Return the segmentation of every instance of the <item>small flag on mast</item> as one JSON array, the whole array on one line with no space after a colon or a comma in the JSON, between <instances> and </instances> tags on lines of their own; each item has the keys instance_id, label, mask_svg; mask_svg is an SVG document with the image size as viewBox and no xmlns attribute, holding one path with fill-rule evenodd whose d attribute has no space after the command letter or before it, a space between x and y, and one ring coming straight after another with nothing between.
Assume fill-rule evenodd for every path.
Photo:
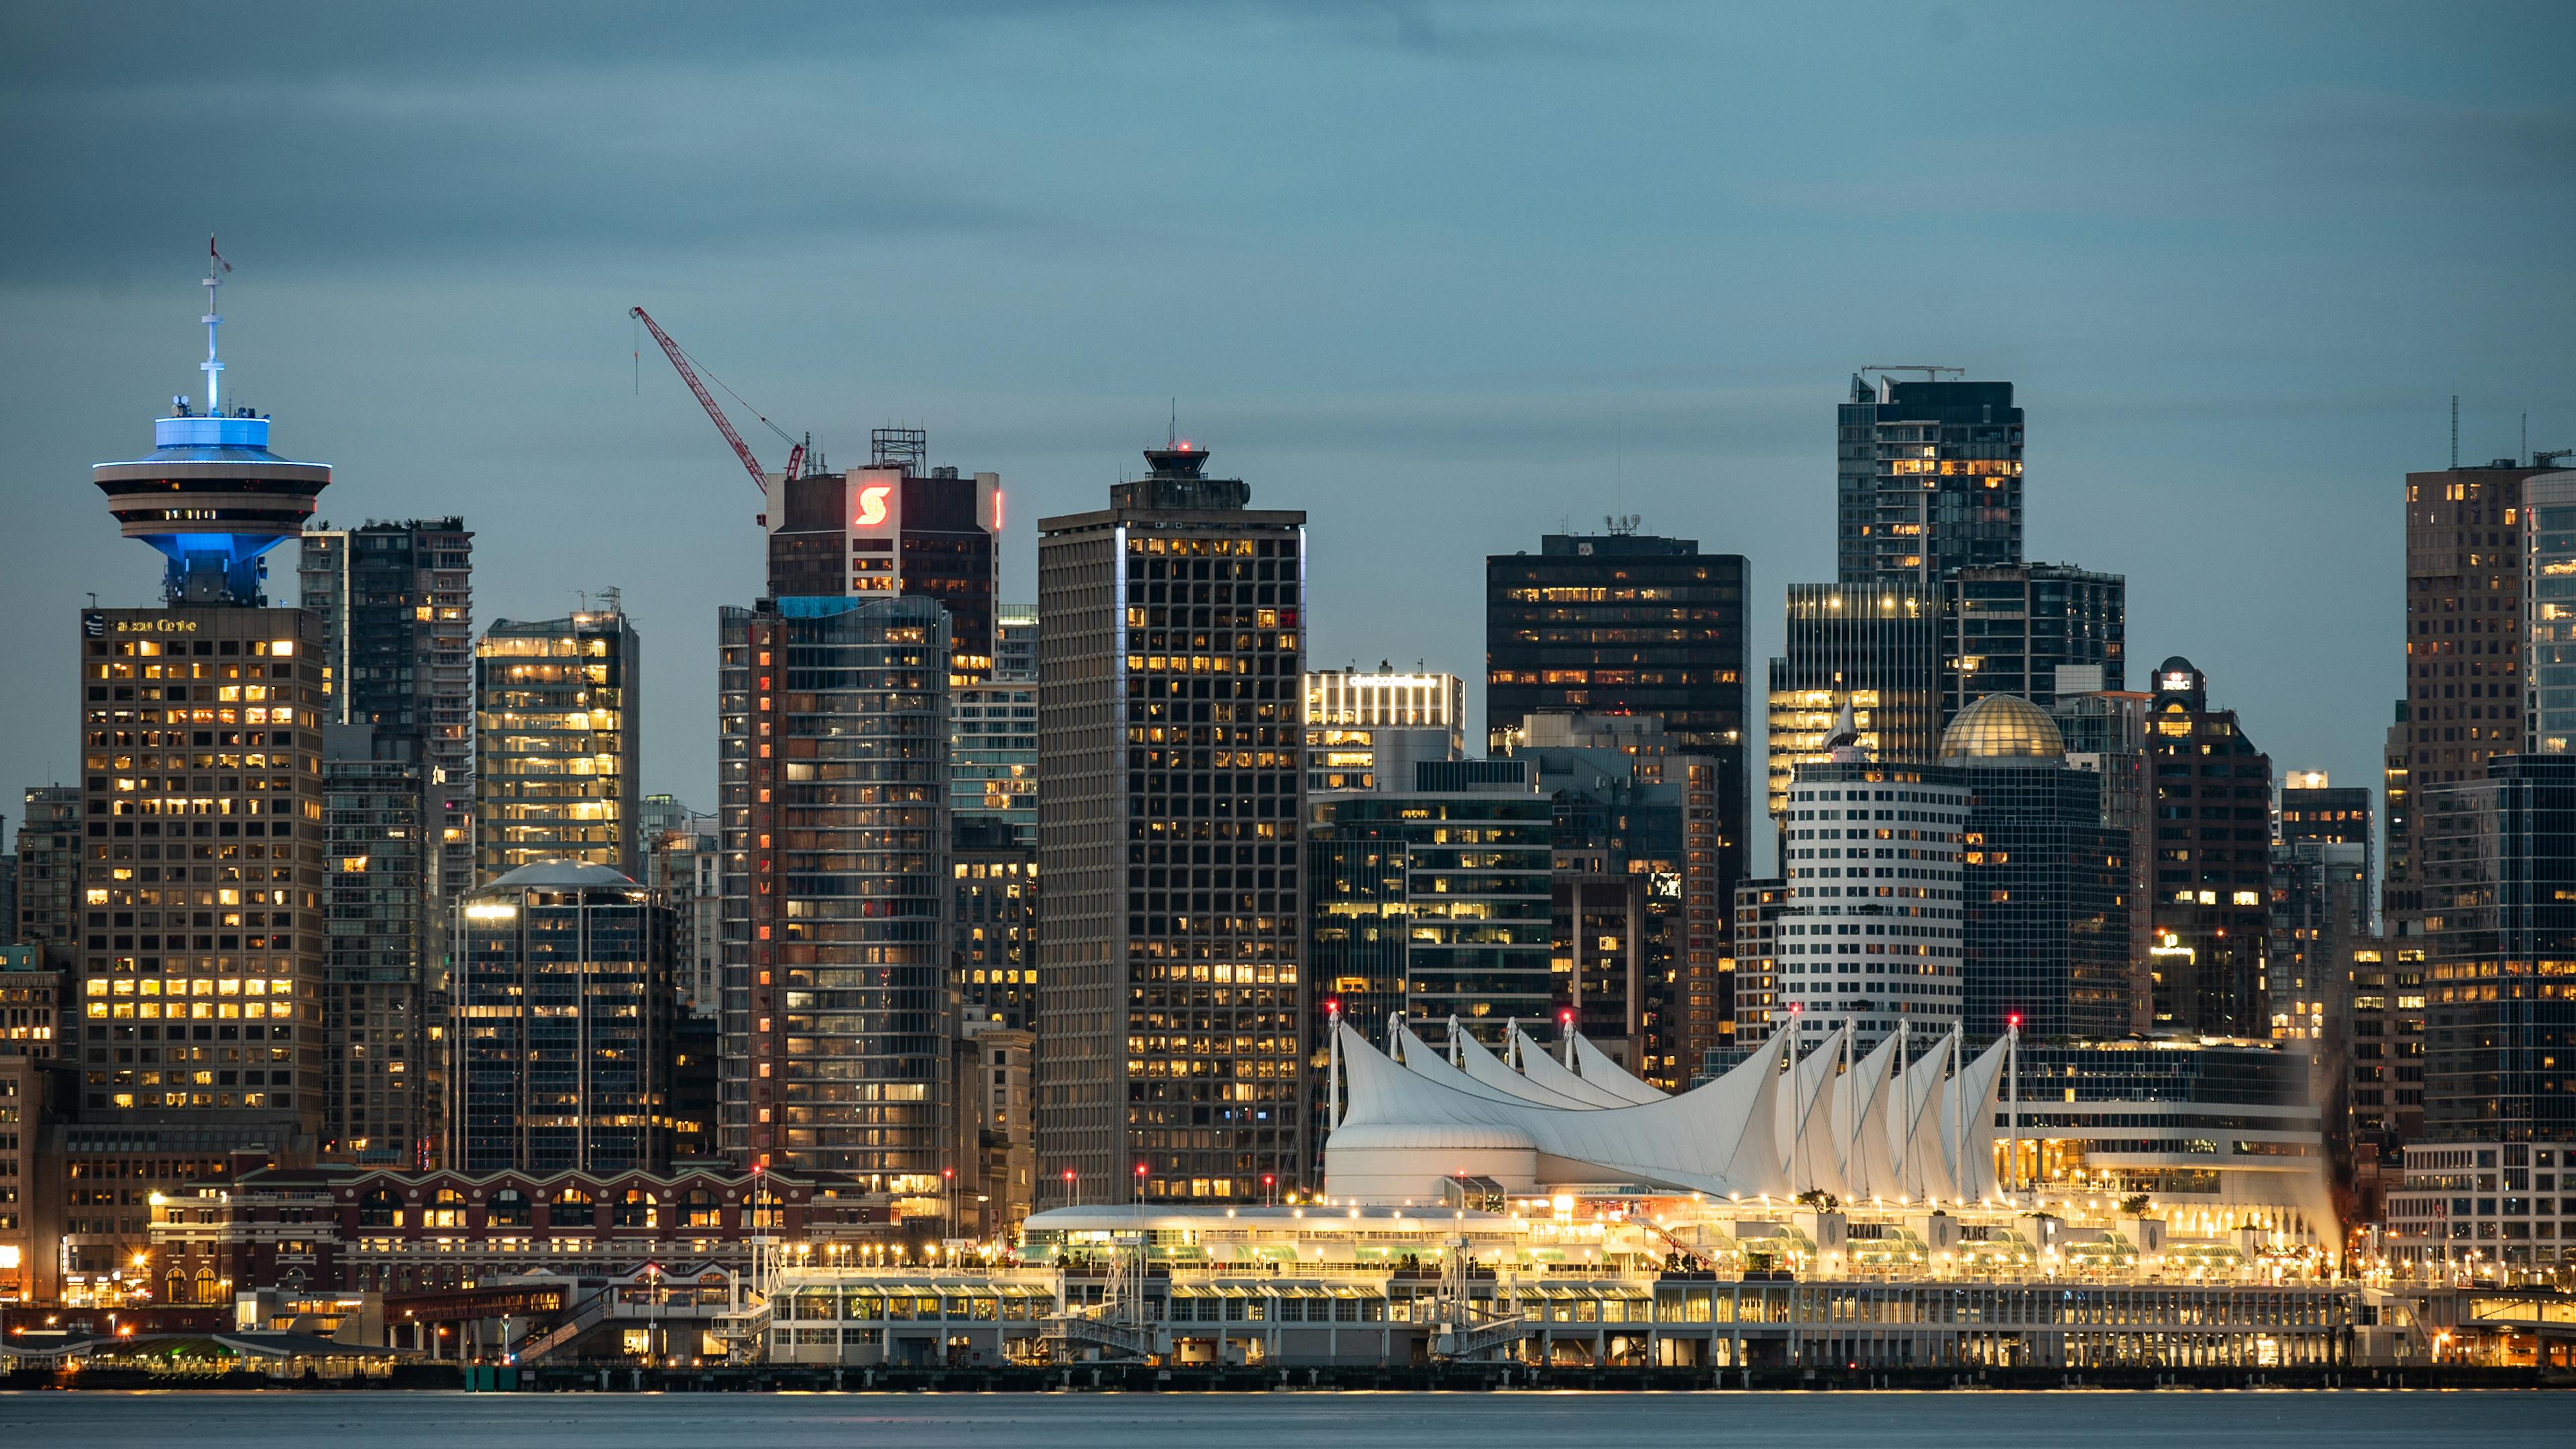
<instances>
[{"instance_id":1,"label":"small flag on mast","mask_svg":"<svg viewBox=\"0 0 2576 1449\"><path fill-rule=\"evenodd\" d=\"M227 273L233 270L232 265L222 257L216 246L216 240L215 235L210 233L209 244L210 256L214 262L220 265L222 270Z\"/></svg>"}]
</instances>

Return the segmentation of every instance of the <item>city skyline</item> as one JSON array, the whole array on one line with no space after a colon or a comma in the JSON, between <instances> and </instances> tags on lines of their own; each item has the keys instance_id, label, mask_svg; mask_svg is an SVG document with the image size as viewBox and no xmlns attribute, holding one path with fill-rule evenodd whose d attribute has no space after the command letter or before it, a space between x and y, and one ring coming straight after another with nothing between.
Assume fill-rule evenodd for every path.
<instances>
[{"instance_id":1,"label":"city skyline","mask_svg":"<svg viewBox=\"0 0 2576 1449\"><path fill-rule=\"evenodd\" d=\"M1751 560L1749 658L1779 652L1778 590L1832 575L1832 409L1860 363L1914 357L2013 382L2029 423L2026 554L2129 577L2131 651L2202 662L2278 761L2367 781L2396 695L2400 587L2342 562L2396 552L2395 476L2446 461L2449 395L2463 394L2462 459L2485 459L2568 441L2560 364L2541 347L2569 303L2544 240L2566 204L2567 151L2548 107L2491 93L2504 59L2569 23L2550 11L2449 21L2371 15L2324 45L2287 18L2217 17L2188 54L2150 21L1964 7L1827 33L1771 18L1723 44L1685 18L1624 10L1580 28L1522 9L1201 16L1121 11L1085 41L1128 71L1259 42L1239 72L1251 114L1197 136L1087 132L1014 159L969 125L917 116L827 147L807 188L767 164L720 186L685 147L676 180L646 185L591 122L557 132L563 171L594 162L625 193L604 209L551 189L471 127L448 149L500 169L488 186L358 101L301 90L306 69L366 78L370 20L219 27L179 58L63 20L19 20L6 104L34 145L4 162L34 215L0 313L25 344L0 365L28 429L19 517L0 557L25 599L147 603L151 578L88 526L78 467L140 451L138 420L189 377L195 232L214 226L234 261L227 397L292 412L297 453L339 465L328 521L460 515L477 534L475 621L564 616L584 589L619 586L656 650L642 788L711 803L714 608L757 593L762 542L723 447L618 313L639 300L770 415L850 460L873 427L927 425L935 455L1008 480L1002 597L1034 599L1034 519L1088 505L1178 408L1182 429L1299 500L1314 519L1315 666L1390 660L1477 675L1476 559L1615 512ZM548 20L518 21L504 60L425 35L406 94L460 118L505 77L551 66L608 96L718 80L776 34L640 25L604 53ZM215 131L292 179L277 203L209 199L205 218L134 213L102 183L141 157L150 109L111 123L89 107L180 62L202 78ZM1031 78L998 134L1024 134L1082 100L1041 53L1065 35L1042 14L1002 10L975 27L901 10L818 39L806 67L887 38L941 63ZM1483 92L1630 69L1728 77L1757 54L1818 62L1849 49L1813 96L1693 99L1729 86L1636 87L1680 98L1550 102L1497 138L1441 114L1502 121ZM1903 54L1964 48L2023 73L2025 94L1989 121L1921 117L1895 142L1865 77ZM33 628L0 647L33 689L0 705L0 779L9 791L72 778L61 629ZM2011 134L2056 107L2081 118L2064 137L1971 168L2003 191L1985 211L1927 189L1936 149ZM745 111L729 136L750 146L840 135L786 97ZM763 178L799 202L788 226L733 233L718 201ZM1320 232L1263 181L1300 198L1329 185L1370 242ZM1417 138L1395 170L1316 159L1371 131ZM416 163L406 195L357 184L341 146L374 170ZM1146 207L1176 176L1191 191L1190 224L1167 229ZM873 180L909 189L889 222L847 202ZM1902 246L1864 222L1883 204L1926 217ZM2080 93L2056 62L2078 54L2111 70ZM1464 164L1520 137L1518 170ZM2275 628L2241 631L2244 590ZM1264 166L1217 164L1258 139ZM320 226L281 225L327 194ZM2224 95L2224 126L2190 109ZM1610 235L1565 217L1619 216Z\"/></svg>"}]
</instances>

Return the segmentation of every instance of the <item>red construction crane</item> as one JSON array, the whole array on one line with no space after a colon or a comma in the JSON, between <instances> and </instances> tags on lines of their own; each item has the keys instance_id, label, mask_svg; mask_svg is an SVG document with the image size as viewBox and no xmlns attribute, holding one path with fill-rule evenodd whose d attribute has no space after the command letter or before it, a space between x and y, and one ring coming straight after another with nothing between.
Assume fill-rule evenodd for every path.
<instances>
[{"instance_id":1,"label":"red construction crane","mask_svg":"<svg viewBox=\"0 0 2576 1449\"><path fill-rule=\"evenodd\" d=\"M766 498L767 478L751 450L739 435L704 384L682 348L639 306L631 308L631 313L651 334L736 454L757 487ZM753 408L760 421L792 446L784 471L786 477L798 477L806 447ZM728 387L726 391L740 402L744 401Z\"/></svg>"}]
</instances>

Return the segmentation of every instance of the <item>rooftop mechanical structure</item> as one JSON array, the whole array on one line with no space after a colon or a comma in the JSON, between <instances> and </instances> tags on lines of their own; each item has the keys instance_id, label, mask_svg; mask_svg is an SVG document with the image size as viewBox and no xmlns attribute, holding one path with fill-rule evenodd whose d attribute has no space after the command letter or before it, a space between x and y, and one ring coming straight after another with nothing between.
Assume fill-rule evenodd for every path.
<instances>
[{"instance_id":1,"label":"rooftop mechanical structure","mask_svg":"<svg viewBox=\"0 0 2576 1449\"><path fill-rule=\"evenodd\" d=\"M222 278L210 262L207 312L206 409L198 414L185 395L173 399L173 415L155 420L155 451L147 458L93 465L93 477L127 538L144 540L165 556L164 594L172 605L264 607L265 552L283 540L299 537L332 475L330 465L289 460L269 451L270 419L239 407L227 416L221 404L215 297Z\"/></svg>"}]
</instances>

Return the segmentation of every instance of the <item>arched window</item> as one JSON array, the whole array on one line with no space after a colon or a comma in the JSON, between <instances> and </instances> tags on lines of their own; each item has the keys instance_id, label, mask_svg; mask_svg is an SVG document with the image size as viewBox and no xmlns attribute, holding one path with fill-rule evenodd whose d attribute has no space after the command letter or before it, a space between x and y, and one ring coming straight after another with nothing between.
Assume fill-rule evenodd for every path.
<instances>
[{"instance_id":1,"label":"arched window","mask_svg":"<svg viewBox=\"0 0 2576 1449\"><path fill-rule=\"evenodd\" d=\"M214 1303L218 1301L218 1289L217 1280L211 1268L201 1267L196 1275L195 1286L195 1300L200 1303Z\"/></svg>"},{"instance_id":2,"label":"arched window","mask_svg":"<svg viewBox=\"0 0 2576 1449\"><path fill-rule=\"evenodd\" d=\"M494 1227L529 1227L532 1222L532 1204L526 1195L515 1189L505 1188L493 1194L487 1208L487 1223Z\"/></svg>"},{"instance_id":3,"label":"arched window","mask_svg":"<svg viewBox=\"0 0 2576 1449\"><path fill-rule=\"evenodd\" d=\"M689 1191L684 1200L684 1226L691 1228L717 1228L721 1226L720 1208L715 1195L702 1187Z\"/></svg>"},{"instance_id":4,"label":"arched window","mask_svg":"<svg viewBox=\"0 0 2576 1449\"><path fill-rule=\"evenodd\" d=\"M568 1188L556 1193L550 1215L550 1225L557 1230L589 1229L595 1225L593 1197L585 1191L577 1188Z\"/></svg>"},{"instance_id":5,"label":"arched window","mask_svg":"<svg viewBox=\"0 0 2576 1449\"><path fill-rule=\"evenodd\" d=\"M434 1193L431 1205L424 1211L423 1226L433 1228L461 1228L466 1225L465 1200L462 1194L452 1189L440 1189Z\"/></svg>"},{"instance_id":6,"label":"arched window","mask_svg":"<svg viewBox=\"0 0 2576 1449\"><path fill-rule=\"evenodd\" d=\"M358 1208L358 1222L361 1227L391 1227L403 1225L403 1215L395 1195L389 1188L380 1187L361 1197Z\"/></svg>"},{"instance_id":7,"label":"arched window","mask_svg":"<svg viewBox=\"0 0 2576 1449\"><path fill-rule=\"evenodd\" d=\"M185 1304L191 1302L189 1282L182 1270L173 1268L169 1274L165 1297L167 1302L174 1304Z\"/></svg>"},{"instance_id":8,"label":"arched window","mask_svg":"<svg viewBox=\"0 0 2576 1449\"><path fill-rule=\"evenodd\" d=\"M649 1228L658 1226L657 1201L654 1196L639 1189L629 1189L613 1203L612 1225L621 1228Z\"/></svg>"}]
</instances>

